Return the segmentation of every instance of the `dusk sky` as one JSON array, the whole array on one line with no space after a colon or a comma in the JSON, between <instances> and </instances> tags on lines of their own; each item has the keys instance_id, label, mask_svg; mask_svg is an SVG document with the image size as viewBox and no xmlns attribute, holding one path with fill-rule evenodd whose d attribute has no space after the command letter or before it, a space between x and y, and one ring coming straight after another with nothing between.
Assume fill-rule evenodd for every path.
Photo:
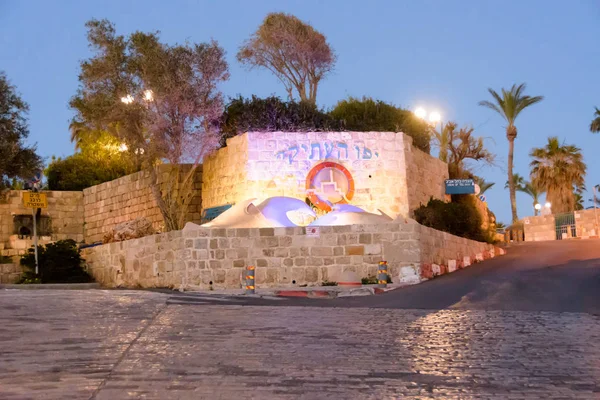
<instances>
[{"instance_id":1,"label":"dusk sky","mask_svg":"<svg viewBox=\"0 0 600 400\"><path fill-rule=\"evenodd\" d=\"M106 18L115 23L119 35L137 31L160 31L165 42L200 42L215 38L227 53L232 78L221 87L226 96L285 95L282 84L267 71L247 71L236 62L235 55L241 43L255 31L267 13L277 11L292 13L325 34L339 58L335 70L319 87L318 104L328 108L347 96L369 96L412 109L419 107L438 111L445 120L474 126L477 135L489 137L488 147L498 154L497 166L474 171L497 185L487 193L490 208L502 222L510 222L509 195L505 189L507 145L503 120L488 109L478 106L478 101L490 99L487 88L499 89L526 81L528 94L546 96L543 102L528 109L517 119L518 136L515 147L515 172L529 176L530 148L544 145L548 136L557 136L566 142L581 147L588 167L587 188L600 183L600 161L596 156L600 138L589 131L595 105L600 107L600 0L544 1L482 1L478 0L434 1L317 1L153 1L34 1L0 0L0 66L30 106L30 143L37 142L39 153L45 157L70 155L74 149L69 139L68 124L73 115L67 103L78 87L79 62L91 55L86 42L85 22L92 18ZM533 215L532 201L526 194L518 194L519 216Z\"/></svg>"}]
</instances>

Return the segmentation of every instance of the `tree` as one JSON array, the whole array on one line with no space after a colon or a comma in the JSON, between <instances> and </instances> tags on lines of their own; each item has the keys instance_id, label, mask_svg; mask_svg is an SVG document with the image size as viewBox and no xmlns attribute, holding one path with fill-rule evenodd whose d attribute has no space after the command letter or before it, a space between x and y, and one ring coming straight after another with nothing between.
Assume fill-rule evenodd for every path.
<instances>
[{"instance_id":1,"label":"tree","mask_svg":"<svg viewBox=\"0 0 600 400\"><path fill-rule=\"evenodd\" d=\"M561 144L557 137L550 137L546 146L539 148L534 148L529 155L534 159L530 164L532 168L531 175L532 183L547 192L546 198L552 205L552 209L554 213L568 212L575 210L575 198L572 192L580 193L585 189L584 180L586 172L586 168L581 151L577 146Z\"/></svg>"},{"instance_id":2,"label":"tree","mask_svg":"<svg viewBox=\"0 0 600 400\"><path fill-rule=\"evenodd\" d=\"M545 191L535 185L531 182L525 180L520 174L516 173L513 176L513 180L516 191L520 192L525 193L532 197L533 201L534 215L537 216L539 211L535 207L539 202L539 198ZM508 180L505 184L504 188L507 189L510 187Z\"/></svg>"},{"instance_id":3,"label":"tree","mask_svg":"<svg viewBox=\"0 0 600 400\"><path fill-rule=\"evenodd\" d=\"M492 188L495 184L494 182L486 182L485 179L477 176L474 176L475 183L480 187L480 194L485 194L486 191Z\"/></svg>"},{"instance_id":4,"label":"tree","mask_svg":"<svg viewBox=\"0 0 600 400\"><path fill-rule=\"evenodd\" d=\"M18 186L21 181L33 177L36 171L40 169L42 161L35 151L35 146L27 146L24 142L29 133L26 115L29 109L28 104L22 100L4 73L0 71L0 190L12 187L13 183Z\"/></svg>"},{"instance_id":5,"label":"tree","mask_svg":"<svg viewBox=\"0 0 600 400\"><path fill-rule=\"evenodd\" d=\"M531 182L525 180L522 185L516 190L527 194L532 197L533 201L534 215L537 216L539 212L535 207L539 202L539 198L544 192L544 190L538 187Z\"/></svg>"},{"instance_id":6,"label":"tree","mask_svg":"<svg viewBox=\"0 0 600 400\"><path fill-rule=\"evenodd\" d=\"M263 131L272 132L285 131L289 132L324 131L339 131L343 129L343 124L312 104L306 102L284 101L277 97L273 96L263 99L253 96L249 99L245 99L241 96L230 101L223 114L220 125L221 137L221 146L226 146L226 139L248 131Z\"/></svg>"},{"instance_id":7,"label":"tree","mask_svg":"<svg viewBox=\"0 0 600 400\"><path fill-rule=\"evenodd\" d=\"M105 129L141 157L143 166L150 169L152 180L151 190L163 217L166 230L181 229L192 194L193 178L197 167L205 154L217 147L218 137L214 124L221 116L223 109L223 98L216 86L229 77L223 50L216 42L180 45L168 45L160 42L158 33L135 32L128 37L117 35L113 24L106 20L92 20L87 23L89 46L96 52L92 58L81 63L80 84L77 94L71 99L70 106L77 112L72 125L92 131ZM155 167L162 162L172 163L171 177L161 183ZM191 169L180 165L185 162L191 163Z\"/></svg>"},{"instance_id":8,"label":"tree","mask_svg":"<svg viewBox=\"0 0 600 400\"><path fill-rule=\"evenodd\" d=\"M523 187L524 186L526 181L525 180L520 174L514 172L513 176L513 180L514 186L517 191L520 191ZM505 184L504 189L508 189L510 188L510 184L508 180L507 180Z\"/></svg>"},{"instance_id":9,"label":"tree","mask_svg":"<svg viewBox=\"0 0 600 400\"><path fill-rule=\"evenodd\" d=\"M584 199L582 194L577 192L574 192L573 194L574 198L574 202L575 208L574 209L575 211L582 210L585 208L584 205Z\"/></svg>"},{"instance_id":10,"label":"tree","mask_svg":"<svg viewBox=\"0 0 600 400\"><path fill-rule=\"evenodd\" d=\"M594 113L595 118L592 121L590 125L590 131L594 133L596 133L600 132L600 108L599 110L596 106L595 111L595 115Z\"/></svg>"},{"instance_id":11,"label":"tree","mask_svg":"<svg viewBox=\"0 0 600 400\"><path fill-rule=\"evenodd\" d=\"M450 122L446 126L448 137L448 143L447 147L448 153L448 160L449 178L454 179L467 178L473 176L464 162L468 160L481 161L490 164L494 163L494 155L487 150L484 146L483 138L479 137L472 137L474 130L472 127L462 128L458 130L456 123Z\"/></svg>"},{"instance_id":12,"label":"tree","mask_svg":"<svg viewBox=\"0 0 600 400\"><path fill-rule=\"evenodd\" d=\"M333 118L337 120L341 120L346 130L357 131L402 132L412 137L414 146L423 151L429 154L431 137L429 124L414 115L411 111L403 109L387 103L367 97L360 99L350 97L347 99L339 101L330 113Z\"/></svg>"},{"instance_id":13,"label":"tree","mask_svg":"<svg viewBox=\"0 0 600 400\"><path fill-rule=\"evenodd\" d=\"M448 153L449 139L450 129L454 129L456 125L448 124L442 125L439 133L436 129L432 129L433 134L432 136L439 150L438 158L442 161L448 163Z\"/></svg>"},{"instance_id":14,"label":"tree","mask_svg":"<svg viewBox=\"0 0 600 400\"><path fill-rule=\"evenodd\" d=\"M543 100L543 96L538 96L532 97L524 94L526 85L523 83L519 85L513 85L510 90L502 89L502 96L492 89L488 89L494 100L493 102L487 101L480 101L479 105L492 109L502 116L508 124L506 128L506 136L509 143L508 166L508 178L513 224L517 222L518 218L516 200L516 189L513 183L514 142L517 137L517 129L515 125L516 117L526 108Z\"/></svg>"},{"instance_id":15,"label":"tree","mask_svg":"<svg viewBox=\"0 0 600 400\"><path fill-rule=\"evenodd\" d=\"M307 101L316 105L317 92L319 83L327 74L333 70L336 60L336 56L326 40L325 36L309 25L292 15L283 13L269 13L258 29L241 47L237 55L238 61L250 68L259 67L266 68L276 75L284 85L290 100L293 100L293 90L295 89L301 101Z\"/></svg>"}]
</instances>

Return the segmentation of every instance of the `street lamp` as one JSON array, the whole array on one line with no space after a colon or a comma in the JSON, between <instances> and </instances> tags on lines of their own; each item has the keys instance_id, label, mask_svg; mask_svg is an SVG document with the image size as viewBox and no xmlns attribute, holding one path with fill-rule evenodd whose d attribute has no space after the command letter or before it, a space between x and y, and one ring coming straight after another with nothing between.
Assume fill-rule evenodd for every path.
<instances>
[{"instance_id":1,"label":"street lamp","mask_svg":"<svg viewBox=\"0 0 600 400\"><path fill-rule=\"evenodd\" d=\"M122 97L121 96L121 101L125 104L130 104L134 101L134 97L132 95L128 94L126 96Z\"/></svg>"},{"instance_id":2,"label":"street lamp","mask_svg":"<svg viewBox=\"0 0 600 400\"><path fill-rule=\"evenodd\" d=\"M144 100L148 102L150 102L154 100L153 90L145 90L144 93Z\"/></svg>"},{"instance_id":3,"label":"street lamp","mask_svg":"<svg viewBox=\"0 0 600 400\"><path fill-rule=\"evenodd\" d=\"M546 208L549 209L551 208L551 204L550 202L546 202L545 205Z\"/></svg>"},{"instance_id":4,"label":"street lamp","mask_svg":"<svg viewBox=\"0 0 600 400\"><path fill-rule=\"evenodd\" d=\"M425 119L427 115L427 114L426 110L420 107L414 111L414 113L417 117L421 119Z\"/></svg>"},{"instance_id":5,"label":"street lamp","mask_svg":"<svg viewBox=\"0 0 600 400\"><path fill-rule=\"evenodd\" d=\"M438 112L434 111L435 112L431 112L429 116L429 121L434 125L432 126L436 126L439 121L440 123L441 117L441 116Z\"/></svg>"},{"instance_id":6,"label":"street lamp","mask_svg":"<svg viewBox=\"0 0 600 400\"><path fill-rule=\"evenodd\" d=\"M439 112L436 111L430 112L427 120L427 111L420 107L414 110L414 114L419 118L427 122L432 128L434 134L440 146L440 152L439 157L441 161L447 162L448 155L448 151L447 136L444 131L444 124L441 120L441 116ZM439 134L435 129L438 123L440 123L440 129Z\"/></svg>"}]
</instances>

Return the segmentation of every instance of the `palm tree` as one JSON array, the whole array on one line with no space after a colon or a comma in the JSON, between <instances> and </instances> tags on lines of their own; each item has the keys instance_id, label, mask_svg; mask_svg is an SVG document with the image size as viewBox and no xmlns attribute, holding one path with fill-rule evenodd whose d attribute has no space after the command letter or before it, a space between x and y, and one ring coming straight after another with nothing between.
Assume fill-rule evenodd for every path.
<instances>
[{"instance_id":1,"label":"palm tree","mask_svg":"<svg viewBox=\"0 0 600 400\"><path fill-rule=\"evenodd\" d=\"M519 174L514 172L513 177L513 183L516 190L519 191L522 189L526 182L523 177ZM510 187L509 181L507 180L505 184L504 189L509 189Z\"/></svg>"},{"instance_id":2,"label":"palm tree","mask_svg":"<svg viewBox=\"0 0 600 400\"><path fill-rule=\"evenodd\" d=\"M539 198L544 192L544 191L532 183L528 181L524 181L522 185L517 190L521 192L525 193L529 195L533 198L533 202L534 214L536 217L538 215L538 211L535 207L539 202Z\"/></svg>"},{"instance_id":3,"label":"palm tree","mask_svg":"<svg viewBox=\"0 0 600 400\"><path fill-rule=\"evenodd\" d=\"M539 148L534 148L529 155L534 159L531 163L532 170L531 174L532 180L537 187L541 188L547 192L547 200L551 202L554 213L569 212L575 209L575 200L574 191L579 194L585 189L584 180L587 168L583 160L580 148L572 145L561 144L557 137L550 137L546 146Z\"/></svg>"},{"instance_id":4,"label":"palm tree","mask_svg":"<svg viewBox=\"0 0 600 400\"><path fill-rule=\"evenodd\" d=\"M516 198L516 190L513 181L514 142L517 136L517 129L515 125L515 121L519 114L526 108L543 100L543 96L538 96L532 97L523 94L526 85L523 83L519 85L513 85L509 91L502 89L502 97L497 92L490 88L488 90L494 99L494 102L486 101L479 102L479 105L490 108L502 116L508 124L506 128L506 135L509 143L508 166L508 176L511 206L513 223L518 221Z\"/></svg>"},{"instance_id":5,"label":"palm tree","mask_svg":"<svg viewBox=\"0 0 600 400\"><path fill-rule=\"evenodd\" d=\"M484 194L485 192L495 185L495 183L493 182L486 182L485 179L477 176L475 176L474 179L475 183L480 187L480 194Z\"/></svg>"},{"instance_id":6,"label":"palm tree","mask_svg":"<svg viewBox=\"0 0 600 400\"><path fill-rule=\"evenodd\" d=\"M532 182L526 181L519 173L513 174L513 179L515 190L530 195L533 199L534 216L538 216L538 211L534 206L539 203L539 197L545 192L536 186ZM505 184L505 189L509 188L509 183L508 180Z\"/></svg>"},{"instance_id":7,"label":"palm tree","mask_svg":"<svg viewBox=\"0 0 600 400\"><path fill-rule=\"evenodd\" d=\"M580 193L575 192L573 193L575 204L575 210L582 210L586 207L584 207L584 202L583 195Z\"/></svg>"},{"instance_id":8,"label":"palm tree","mask_svg":"<svg viewBox=\"0 0 600 400\"><path fill-rule=\"evenodd\" d=\"M592 121L590 125L590 131L594 133L596 133L600 132L600 108L599 110L596 106L595 111L595 115L594 113L595 118Z\"/></svg>"}]
</instances>

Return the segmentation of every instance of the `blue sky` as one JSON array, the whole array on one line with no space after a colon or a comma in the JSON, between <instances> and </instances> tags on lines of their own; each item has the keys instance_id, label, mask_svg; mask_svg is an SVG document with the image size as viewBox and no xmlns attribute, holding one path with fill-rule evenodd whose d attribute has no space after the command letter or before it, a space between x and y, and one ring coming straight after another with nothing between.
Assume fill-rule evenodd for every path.
<instances>
[{"instance_id":1,"label":"blue sky","mask_svg":"<svg viewBox=\"0 0 600 400\"><path fill-rule=\"evenodd\" d=\"M548 136L556 136L582 148L588 167L587 186L600 183L600 163L595 156L600 137L588 132L594 106L600 106L600 46L600 2L595 0L551 1L533 0L481 1L477 0L431 1L364 1L360 0L246 1L47 1L0 0L0 70L4 70L30 106L31 142L37 142L39 151L44 157L72 154L73 147L69 140L68 124L72 114L67 103L76 90L79 61L90 56L86 41L84 23L91 18L107 18L115 23L119 33L160 30L163 41L172 42L217 40L226 50L232 77L222 88L226 95L285 95L282 85L268 72L246 71L234 60L238 47L257 27L268 12L279 11L289 12L306 21L325 34L339 57L336 70L319 88L319 104L328 108L347 96L371 96L409 108L422 107L441 112L443 119L474 126L478 135L493 138L487 143L498 155L498 166L476 170L488 180L498 184L487 193L489 205L501 221L510 221L509 193L504 189L507 147L503 121L489 110L478 106L478 101L488 98L487 87L498 89L526 81L530 95L544 95L546 100L521 114L517 121L519 136L516 143L515 171L527 176L530 148L544 144ZM519 216L532 214L530 197L518 193Z\"/></svg>"}]
</instances>

